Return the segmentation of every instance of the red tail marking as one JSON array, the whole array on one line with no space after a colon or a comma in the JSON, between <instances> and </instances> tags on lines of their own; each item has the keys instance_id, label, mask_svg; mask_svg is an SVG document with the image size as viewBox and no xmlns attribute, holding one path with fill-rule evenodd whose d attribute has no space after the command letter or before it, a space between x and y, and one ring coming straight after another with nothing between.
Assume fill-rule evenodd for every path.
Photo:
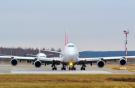
<instances>
[{"instance_id":1,"label":"red tail marking","mask_svg":"<svg viewBox=\"0 0 135 88\"><path fill-rule=\"evenodd\" d=\"M65 33L65 46L68 42L68 36L66 32Z\"/></svg>"}]
</instances>

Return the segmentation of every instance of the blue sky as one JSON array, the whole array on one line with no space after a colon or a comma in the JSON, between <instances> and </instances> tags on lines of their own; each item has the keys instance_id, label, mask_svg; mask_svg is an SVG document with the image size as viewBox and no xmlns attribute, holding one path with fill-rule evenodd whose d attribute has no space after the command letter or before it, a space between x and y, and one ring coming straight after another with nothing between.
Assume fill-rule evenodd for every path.
<instances>
[{"instance_id":1,"label":"blue sky","mask_svg":"<svg viewBox=\"0 0 135 88\"><path fill-rule=\"evenodd\" d=\"M127 28L130 30L129 41L129 42L128 46L129 50L135 50L135 1L133 0L0 0L0 46L12 47L16 47L20 46L25 47L34 47L34 48L38 47L42 48L43 47L48 48L52 47L57 48L63 48L64 46L64 37L65 31L68 32L69 38L70 41L74 43L78 46L79 50L102 50L100 51L109 50L124 50L124 39L123 30Z\"/></svg>"}]
</instances>

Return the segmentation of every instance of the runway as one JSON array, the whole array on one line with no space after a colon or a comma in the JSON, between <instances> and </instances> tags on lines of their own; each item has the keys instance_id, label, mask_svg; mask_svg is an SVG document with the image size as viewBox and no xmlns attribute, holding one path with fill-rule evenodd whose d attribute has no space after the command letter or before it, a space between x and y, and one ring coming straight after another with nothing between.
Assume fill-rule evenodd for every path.
<instances>
[{"instance_id":1,"label":"runway","mask_svg":"<svg viewBox=\"0 0 135 88\"><path fill-rule=\"evenodd\" d=\"M86 70L85 71L81 71L80 68L80 66L76 66L76 71L71 71L67 70L65 71L61 71L61 66L58 66L58 70L57 71L53 71L50 69L52 69L50 65L48 66L43 66L40 68L35 68L33 65L29 64L22 64L15 66L16 67L9 65L11 64L0 64L0 74L135 74L134 72L130 72L126 70L114 70L106 67L102 68L98 68L96 65L91 67L92 66L87 66Z\"/></svg>"},{"instance_id":2,"label":"runway","mask_svg":"<svg viewBox=\"0 0 135 88\"><path fill-rule=\"evenodd\" d=\"M11 74L111 74L111 72L103 71L26 71L20 70L22 71L18 70L13 70L12 69Z\"/></svg>"}]
</instances>

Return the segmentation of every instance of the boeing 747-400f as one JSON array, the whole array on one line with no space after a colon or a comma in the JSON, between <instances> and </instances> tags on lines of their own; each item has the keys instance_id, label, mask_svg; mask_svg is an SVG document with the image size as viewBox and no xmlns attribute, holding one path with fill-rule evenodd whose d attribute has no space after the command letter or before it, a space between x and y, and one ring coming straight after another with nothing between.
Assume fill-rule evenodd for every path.
<instances>
[{"instance_id":1,"label":"boeing 747-400f","mask_svg":"<svg viewBox=\"0 0 135 88\"><path fill-rule=\"evenodd\" d=\"M15 66L18 64L18 60L23 60L32 61L35 66L36 67L40 68L42 64L48 65L51 64L52 68L52 70L57 70L57 65L62 65L61 70L66 70L68 68L70 70L76 70L75 66L77 65L81 65L80 71L81 70L85 70L85 69L88 63L89 64L91 65L96 62L98 67L103 68L107 61L119 60L120 65L125 65L127 63L127 59L132 59L134 58L135 60L135 56L128 56L112 57L105 57L89 58L79 58L79 53L76 45L72 43L68 43L67 35L65 33L65 46L63 52L64 53L56 52L54 53L59 53L60 55L60 57L49 58L48 59L44 53L40 53L33 57L29 57L13 56L0 56L0 58L9 58L11 59L11 63L14 67ZM49 52L53 52L55 51L51 51ZM127 45L127 42L126 43Z\"/></svg>"},{"instance_id":2,"label":"boeing 747-400f","mask_svg":"<svg viewBox=\"0 0 135 88\"><path fill-rule=\"evenodd\" d=\"M41 67L41 66L43 63L47 65L51 64L52 68L52 70L57 70L57 65L62 65L61 70L66 70L68 68L70 70L76 70L75 66L77 65L81 65L80 71L81 70L85 70L85 69L87 65L88 64L93 65L91 64L96 62L98 67L103 68L101 67L105 67L104 66L107 61L118 60L119 60L120 65L125 65L127 63L127 59L130 59L135 58L135 56L129 56L113 57L106 57L90 58L79 58L79 53L75 44L71 43L67 43L65 46L63 53L60 53L60 57L56 58L57 57L53 58L47 58L45 54L44 53L40 53L38 54L34 57L29 57L13 56L0 56L0 58L11 58L11 64L14 66L16 66L18 62L18 60L26 60L33 61L36 68L37 66L38 68Z\"/></svg>"}]
</instances>

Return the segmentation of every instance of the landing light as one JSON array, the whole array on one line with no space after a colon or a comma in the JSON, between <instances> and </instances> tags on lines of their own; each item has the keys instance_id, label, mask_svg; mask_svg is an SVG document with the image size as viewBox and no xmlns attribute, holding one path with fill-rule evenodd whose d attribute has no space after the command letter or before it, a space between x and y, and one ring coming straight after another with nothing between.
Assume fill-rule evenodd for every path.
<instances>
[{"instance_id":1,"label":"landing light","mask_svg":"<svg viewBox=\"0 0 135 88\"><path fill-rule=\"evenodd\" d=\"M69 67L73 67L73 62L69 62Z\"/></svg>"}]
</instances>

